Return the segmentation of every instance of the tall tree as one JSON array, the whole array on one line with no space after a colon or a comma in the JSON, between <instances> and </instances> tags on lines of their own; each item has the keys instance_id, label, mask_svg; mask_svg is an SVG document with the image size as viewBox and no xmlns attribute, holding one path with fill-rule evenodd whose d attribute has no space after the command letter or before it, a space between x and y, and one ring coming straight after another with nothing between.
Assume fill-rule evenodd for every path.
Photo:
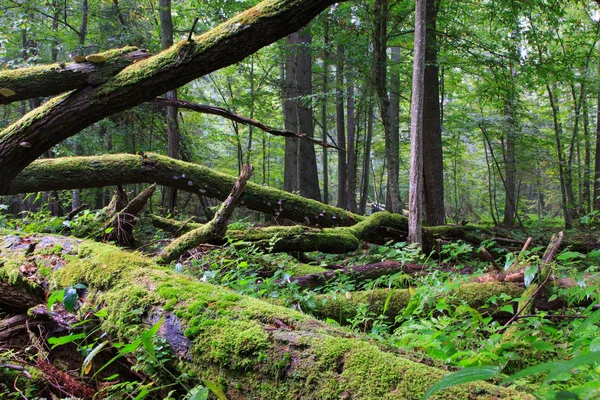
<instances>
[{"instance_id":1,"label":"tall tree","mask_svg":"<svg viewBox=\"0 0 600 400\"><path fill-rule=\"evenodd\" d=\"M436 31L437 27L437 17L440 4L440 0L426 0L426 45L425 54L423 124L423 191L424 213L427 223L433 226L445 224L444 191L443 154L442 141L439 70L437 57L438 53L438 44Z\"/></svg>"},{"instance_id":2,"label":"tall tree","mask_svg":"<svg viewBox=\"0 0 600 400\"><path fill-rule=\"evenodd\" d=\"M309 137L314 137L313 109L311 103L312 93L312 66L311 49L312 35L308 26L299 31L299 46L297 54L297 80L299 101L298 102L298 123L299 133L305 134ZM297 164L298 188L302 196L320 201L321 197L319 185L315 150L314 144L303 140L298 142Z\"/></svg>"},{"instance_id":3,"label":"tall tree","mask_svg":"<svg viewBox=\"0 0 600 400\"><path fill-rule=\"evenodd\" d=\"M165 114L167 126L168 156L176 159L180 159L180 133L178 119L178 112L177 107L169 106L165 110ZM163 50L167 49L173 45L173 34L172 11L171 0L159 0L161 37L161 44ZM177 194L177 190L172 188L166 188L166 207L173 213L175 209ZM166 93L166 97L171 100L177 100L177 90L171 90Z\"/></svg>"},{"instance_id":4,"label":"tall tree","mask_svg":"<svg viewBox=\"0 0 600 400\"><path fill-rule=\"evenodd\" d=\"M338 43L336 53L337 57L336 74L336 120L337 144L340 149L346 149L346 144L345 119L344 106L344 57L345 51L343 43ZM347 204L347 156L346 152L342 150L338 150L338 187L337 206L341 208L345 208Z\"/></svg>"},{"instance_id":5,"label":"tall tree","mask_svg":"<svg viewBox=\"0 0 600 400\"><path fill-rule=\"evenodd\" d=\"M416 0L415 5L415 18L414 51L413 71L411 117L411 146L410 165L409 188L409 212L408 239L410 243L422 244L422 183L423 155L422 151L423 133L424 80L425 62L426 20L426 0Z\"/></svg>"},{"instance_id":6,"label":"tall tree","mask_svg":"<svg viewBox=\"0 0 600 400\"><path fill-rule=\"evenodd\" d=\"M285 64L285 97L283 109L284 109L284 126L287 131L298 132L298 99L297 68L298 33L294 32L286 37L286 52L287 52ZM284 186L284 190L291 192L298 190L298 140L295 138L286 138L285 145Z\"/></svg>"},{"instance_id":7,"label":"tall tree","mask_svg":"<svg viewBox=\"0 0 600 400\"><path fill-rule=\"evenodd\" d=\"M381 118L383 122L385 134L385 150L387 170L387 178L386 209L391 212L401 212L401 208L399 192L399 139L393 130L390 115L390 101L387 89L387 27L389 15L388 4L388 0L376 0L374 7L374 24L373 35L374 53L375 73L374 77L376 90L379 100Z\"/></svg>"}]
</instances>

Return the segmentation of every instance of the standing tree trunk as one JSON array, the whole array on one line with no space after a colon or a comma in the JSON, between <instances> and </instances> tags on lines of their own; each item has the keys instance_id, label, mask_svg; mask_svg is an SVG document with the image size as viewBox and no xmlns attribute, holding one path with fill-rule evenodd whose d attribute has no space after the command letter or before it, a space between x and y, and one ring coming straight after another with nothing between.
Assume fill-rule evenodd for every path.
<instances>
[{"instance_id":1,"label":"standing tree trunk","mask_svg":"<svg viewBox=\"0 0 600 400\"><path fill-rule=\"evenodd\" d=\"M423 156L422 151L423 131L424 79L425 63L426 19L425 21L426 8L425 0L416 0L415 9L415 29L414 52L413 74L412 93L411 116L411 141L410 164L409 191L409 214L408 237L409 242L422 245L422 217L421 213L422 199L422 182Z\"/></svg>"},{"instance_id":2,"label":"standing tree trunk","mask_svg":"<svg viewBox=\"0 0 600 400\"><path fill-rule=\"evenodd\" d=\"M338 62L336 68L336 117L337 139L337 145L341 150L346 148L345 126L344 103L344 92L343 88L344 80L343 76L344 72L344 44L338 44L337 51ZM346 160L347 154L343 151L338 151L338 186L337 207L341 208L345 208L347 204L347 173Z\"/></svg>"},{"instance_id":3,"label":"standing tree trunk","mask_svg":"<svg viewBox=\"0 0 600 400\"><path fill-rule=\"evenodd\" d=\"M397 135L393 132L390 114L390 101L387 90L387 34L388 0L376 0L374 7L374 29L373 34L374 52L375 74L374 78L377 93L380 105L380 114L383 122L385 134L385 148L387 171L386 209L391 212L401 212L401 208L399 194L399 140Z\"/></svg>"},{"instance_id":4,"label":"standing tree trunk","mask_svg":"<svg viewBox=\"0 0 600 400\"><path fill-rule=\"evenodd\" d=\"M314 136L313 112L311 103L312 89L312 69L311 48L312 37L309 27L305 27L299 33L299 47L297 53L297 75L298 95L299 99L298 103L298 122L299 132L304 134L310 137ZM298 143L297 163L298 189L302 196L319 201L321 200L314 144L303 140Z\"/></svg>"},{"instance_id":5,"label":"standing tree trunk","mask_svg":"<svg viewBox=\"0 0 600 400\"><path fill-rule=\"evenodd\" d=\"M180 135L177 112L177 107L167 106L165 112L167 126L168 148L168 156L176 159L180 159ZM161 37L162 50L167 49L173 45L173 30L171 6L171 0L159 0L160 15ZM166 188L166 208L172 213L174 212L177 198L177 190L172 188ZM166 94L167 99L177 100L177 90L170 90Z\"/></svg>"},{"instance_id":6,"label":"standing tree trunk","mask_svg":"<svg viewBox=\"0 0 600 400\"><path fill-rule=\"evenodd\" d=\"M600 210L600 89L597 95L597 121L596 130L595 153L594 177L593 194L593 205L596 210Z\"/></svg>"},{"instance_id":7,"label":"standing tree trunk","mask_svg":"<svg viewBox=\"0 0 600 400\"><path fill-rule=\"evenodd\" d=\"M366 212L366 206L368 198L370 169L371 161L371 148L373 133L374 108L372 99L374 95L374 89L373 85L369 84L368 89L369 94L368 98L367 113L367 131L364 143L364 153L362 173L362 186L360 198L359 213L364 215Z\"/></svg>"},{"instance_id":8,"label":"standing tree trunk","mask_svg":"<svg viewBox=\"0 0 600 400\"><path fill-rule=\"evenodd\" d=\"M288 35L286 39L287 54L285 66L285 89L284 112L284 126L287 131L298 132L298 85L296 79L296 73L297 67L296 62L296 58L298 42L298 32ZM285 147L284 186L284 190L291 192L298 190L298 178L297 174L298 170L297 165L298 139L294 138L286 138Z\"/></svg>"},{"instance_id":9,"label":"standing tree trunk","mask_svg":"<svg viewBox=\"0 0 600 400\"><path fill-rule=\"evenodd\" d=\"M322 140L324 143L328 143L328 126L327 105L329 85L329 16L325 14L324 21L324 44L323 67L323 85L322 92L323 90L322 109L322 118L321 122L322 128ZM328 153L327 148L323 148L322 151L323 177L323 200L324 204L329 204L329 180L328 157Z\"/></svg>"},{"instance_id":10,"label":"standing tree trunk","mask_svg":"<svg viewBox=\"0 0 600 400\"><path fill-rule=\"evenodd\" d=\"M424 85L423 150L423 202L425 218L429 226L441 225L445 223L444 192L443 159L440 95L439 68L437 60L438 46L436 31L436 23L440 0L426 0L426 39Z\"/></svg>"},{"instance_id":11,"label":"standing tree trunk","mask_svg":"<svg viewBox=\"0 0 600 400\"><path fill-rule=\"evenodd\" d=\"M516 190L516 167L515 148L516 126L514 114L514 101L512 87L509 91L508 96L504 104L505 128L506 139L505 164L505 193L506 191L503 224L506 226L513 226L515 218ZM512 67L510 75L512 76Z\"/></svg>"},{"instance_id":12,"label":"standing tree trunk","mask_svg":"<svg viewBox=\"0 0 600 400\"><path fill-rule=\"evenodd\" d=\"M352 212L356 212L357 206L356 201L357 167L355 151L355 135L356 129L355 106L355 92L353 72L349 69L347 69L347 149L346 153L347 157L347 209Z\"/></svg>"},{"instance_id":13,"label":"standing tree trunk","mask_svg":"<svg viewBox=\"0 0 600 400\"><path fill-rule=\"evenodd\" d=\"M395 170L399 174L399 143L400 121L400 77L398 67L400 63L400 47L394 45L391 49L391 59L393 63L390 79L390 106L389 115L391 128L390 143L390 150L397 151L396 164L397 166ZM396 196L398 200L398 210L394 212L402 212L402 203L399 194L399 188ZM398 177L398 184L399 182L399 175Z\"/></svg>"}]
</instances>

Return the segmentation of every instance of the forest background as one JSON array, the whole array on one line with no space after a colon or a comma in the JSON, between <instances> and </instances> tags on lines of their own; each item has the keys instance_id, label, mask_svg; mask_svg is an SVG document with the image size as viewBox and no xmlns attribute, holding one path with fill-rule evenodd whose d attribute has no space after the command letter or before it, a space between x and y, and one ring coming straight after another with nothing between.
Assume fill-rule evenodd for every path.
<instances>
[{"instance_id":1,"label":"forest background","mask_svg":"<svg viewBox=\"0 0 600 400\"><path fill-rule=\"evenodd\" d=\"M379 1L340 3L319 16L308 27L234 65L210 74L166 95L171 99L216 106L272 126L302 133L342 149L328 148L276 137L240 122L155 104L145 104L107 118L54 147L45 157L115 153L159 152L236 175L247 161L255 167L254 182L292 191L363 214L377 202L396 212L407 209L414 10L409 2ZM600 36L596 3L488 1L471 2L427 1L427 45L425 74L424 151L424 218L430 225L468 221L507 225L532 224L541 218L570 226L591 211L600 189L594 179L600 176L597 160L598 60L597 43ZM196 34L257 3L251 1L171 2L105 1L10 1L2 5L0 58L3 70L64 61L131 44L155 53L188 36L197 17ZM3 202L16 212L50 202L59 214L58 204L75 208L82 200L102 209L111 197L106 189L65 192L36 199L11 198ZM39 98L3 106L0 127L5 127L41 103ZM179 195L178 210L195 215L216 202ZM174 194L165 190L160 203L172 211Z\"/></svg>"}]
</instances>

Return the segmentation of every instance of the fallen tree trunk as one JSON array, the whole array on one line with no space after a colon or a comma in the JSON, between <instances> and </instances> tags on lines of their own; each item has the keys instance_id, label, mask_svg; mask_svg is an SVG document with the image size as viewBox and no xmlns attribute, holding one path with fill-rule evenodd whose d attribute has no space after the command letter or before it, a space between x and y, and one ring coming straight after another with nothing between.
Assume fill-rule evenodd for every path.
<instances>
[{"instance_id":1,"label":"fallen tree trunk","mask_svg":"<svg viewBox=\"0 0 600 400\"><path fill-rule=\"evenodd\" d=\"M133 228L137 220L136 216L145 206L153 194L158 185L154 184L145 189L133 199L124 207L115 213L109 221L105 230L104 239L110 241L114 241L123 246L128 246L132 245L134 241L133 234ZM114 199L121 197L122 188L117 188ZM115 204L115 207L120 207L119 205Z\"/></svg>"},{"instance_id":2,"label":"fallen tree trunk","mask_svg":"<svg viewBox=\"0 0 600 400\"><path fill-rule=\"evenodd\" d=\"M407 356L396 354L357 334L313 319L298 312L234 293L157 266L152 261L137 254L128 253L107 245L69 239L62 251L63 263L55 270L51 270L46 278L59 288L85 282L89 289L85 303L103 307L107 314L101 328L120 340L131 340L141 333L140 318L149 325L164 315L165 319L159 331L180 358L174 373L184 372L200 381L204 380L218 381L228 398L241 398L250 394L258 398L370 398L381 397L417 399L435 382L445 374L444 370L418 363ZM481 382L474 382L446 389L436 397L442 399L490 398L505 399L534 399L527 394ZM25 255L18 250L20 243L7 244L5 240L0 247L0 260L17 260ZM37 244L29 259L42 266L48 253L40 244L44 237L30 237ZM4 263L0 270L0 277L18 273L18 263Z\"/></svg>"},{"instance_id":3,"label":"fallen tree trunk","mask_svg":"<svg viewBox=\"0 0 600 400\"><path fill-rule=\"evenodd\" d=\"M10 183L24 168L50 148L105 117L151 100L166 92L212 72L242 60L262 48L300 29L322 11L336 2L332 0L267 0L221 24L207 32L180 42L160 53L127 67L101 85L89 86L55 98L32 111L0 133L0 191L6 190Z\"/></svg>"},{"instance_id":4,"label":"fallen tree trunk","mask_svg":"<svg viewBox=\"0 0 600 400\"><path fill-rule=\"evenodd\" d=\"M245 189L247 182L250 178L253 170L249 164L243 166L240 176L234 185L230 194L220 207L211 221L206 224L204 224L176 239L163 249L158 259L158 263L167 263L180 257L189 250L201 244L208 243L217 240L222 240L227 230L227 226L230 218L238 203Z\"/></svg>"},{"instance_id":5,"label":"fallen tree trunk","mask_svg":"<svg viewBox=\"0 0 600 400\"><path fill-rule=\"evenodd\" d=\"M205 167L150 153L141 155L109 155L89 157L72 157L37 160L30 165L4 190L0 189L0 194L10 194L60 189L88 188L137 183L155 183L214 198L225 200L237 177L216 172ZM323 227L352 225L364 218L338 208L280 190L251 183L248 184L240 202L245 207L271 215L278 219L287 219L307 224L318 225Z\"/></svg>"},{"instance_id":6,"label":"fallen tree trunk","mask_svg":"<svg viewBox=\"0 0 600 400\"><path fill-rule=\"evenodd\" d=\"M135 47L125 47L121 49L116 49L94 55L96 62L89 61L70 63L59 63L12 70L3 70L0 74L0 88L10 92L0 93L0 104L6 104L27 99L52 96L93 85L98 85L107 81L124 68L140 60L152 56L144 50L140 50Z\"/></svg>"}]
</instances>

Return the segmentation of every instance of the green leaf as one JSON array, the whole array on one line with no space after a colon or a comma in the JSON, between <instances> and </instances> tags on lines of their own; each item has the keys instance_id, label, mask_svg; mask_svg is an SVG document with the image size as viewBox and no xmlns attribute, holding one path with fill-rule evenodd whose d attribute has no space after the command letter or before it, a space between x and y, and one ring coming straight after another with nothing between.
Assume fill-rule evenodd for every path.
<instances>
[{"instance_id":1,"label":"green leaf","mask_svg":"<svg viewBox=\"0 0 600 400\"><path fill-rule=\"evenodd\" d=\"M94 312L94 316L98 317L99 318L104 318L108 316L108 312L104 309L102 309L95 313Z\"/></svg>"},{"instance_id":2,"label":"green leaf","mask_svg":"<svg viewBox=\"0 0 600 400\"><path fill-rule=\"evenodd\" d=\"M154 358L156 357L155 354L154 344L152 339L156 334L164 321L164 314L157 323L154 324L149 330L142 333L141 338L144 349Z\"/></svg>"},{"instance_id":3,"label":"green leaf","mask_svg":"<svg viewBox=\"0 0 600 400\"><path fill-rule=\"evenodd\" d=\"M209 392L209 388L202 385L198 385L190 390L185 397L185 400L207 400L208 398Z\"/></svg>"},{"instance_id":4,"label":"green leaf","mask_svg":"<svg viewBox=\"0 0 600 400\"><path fill-rule=\"evenodd\" d=\"M577 335L581 334L591 325L593 325L600 321L600 309L594 312L582 323L575 329L574 334Z\"/></svg>"},{"instance_id":5,"label":"green leaf","mask_svg":"<svg viewBox=\"0 0 600 400\"><path fill-rule=\"evenodd\" d=\"M530 265L525 268L524 273L524 283L527 288L533 281L538 271L538 266L536 265Z\"/></svg>"},{"instance_id":6,"label":"green leaf","mask_svg":"<svg viewBox=\"0 0 600 400\"><path fill-rule=\"evenodd\" d=\"M65 291L63 290L57 290L52 292L48 298L47 305L48 312L49 311L51 311L53 305L57 302L62 302L63 300Z\"/></svg>"},{"instance_id":7,"label":"green leaf","mask_svg":"<svg viewBox=\"0 0 600 400\"><path fill-rule=\"evenodd\" d=\"M125 355L133 352L139 347L142 342L141 338L137 337L135 341L122 347L119 351L120 356L121 355Z\"/></svg>"},{"instance_id":8,"label":"green leaf","mask_svg":"<svg viewBox=\"0 0 600 400\"><path fill-rule=\"evenodd\" d=\"M105 347L108 342L101 342L90 352L84 360L82 364L81 372L81 376L84 376L88 374L91 368L93 358Z\"/></svg>"},{"instance_id":9,"label":"green leaf","mask_svg":"<svg viewBox=\"0 0 600 400\"><path fill-rule=\"evenodd\" d=\"M498 375L501 370L500 366L479 366L475 367L469 367L448 375L443 379L431 387L420 399L424 400L428 398L434 393L440 390L454 386L470 382L489 379Z\"/></svg>"},{"instance_id":10,"label":"green leaf","mask_svg":"<svg viewBox=\"0 0 600 400\"><path fill-rule=\"evenodd\" d=\"M527 368L512 375L502 382L501 385L504 385L525 377L531 376L542 372L551 371L550 375L546 378L546 382L552 380L560 374L580 366L596 363L600 361L600 352L592 352L574 358L570 360L544 363Z\"/></svg>"},{"instance_id":11,"label":"green leaf","mask_svg":"<svg viewBox=\"0 0 600 400\"><path fill-rule=\"evenodd\" d=\"M542 341L536 341L538 342L533 342L532 345L535 349L542 351L547 351L551 352L555 350L554 349L549 343Z\"/></svg>"},{"instance_id":12,"label":"green leaf","mask_svg":"<svg viewBox=\"0 0 600 400\"><path fill-rule=\"evenodd\" d=\"M62 345L67 344L80 339L84 339L87 335L84 333L80 333L78 334L73 334L65 336L59 337L52 337L48 338L48 343L53 346L51 348L53 349L57 347Z\"/></svg>"},{"instance_id":13,"label":"green leaf","mask_svg":"<svg viewBox=\"0 0 600 400\"><path fill-rule=\"evenodd\" d=\"M220 400L227 400L227 396L226 395L222 390L216 383L206 380L204 380L204 383L207 388Z\"/></svg>"},{"instance_id":14,"label":"green leaf","mask_svg":"<svg viewBox=\"0 0 600 400\"><path fill-rule=\"evenodd\" d=\"M77 292L77 290L73 287L69 287L67 288L66 288L64 293L63 302L65 309L70 312L74 312L78 297Z\"/></svg>"},{"instance_id":15,"label":"green leaf","mask_svg":"<svg viewBox=\"0 0 600 400\"><path fill-rule=\"evenodd\" d=\"M566 251L559 254L556 258L557 260L564 261L570 260L578 258L585 258L582 254L578 252Z\"/></svg>"}]
</instances>

